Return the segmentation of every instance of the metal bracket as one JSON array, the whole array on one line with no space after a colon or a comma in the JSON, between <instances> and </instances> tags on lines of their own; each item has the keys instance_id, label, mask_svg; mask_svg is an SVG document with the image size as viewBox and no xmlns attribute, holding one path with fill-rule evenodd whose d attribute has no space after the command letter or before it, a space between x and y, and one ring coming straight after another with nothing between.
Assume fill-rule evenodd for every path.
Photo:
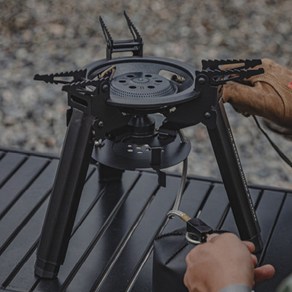
<instances>
[{"instance_id":1,"label":"metal bracket","mask_svg":"<svg viewBox=\"0 0 292 292\"><path fill-rule=\"evenodd\" d=\"M203 74L208 77L208 83L213 86L217 86L222 85L229 81L233 81L238 82L256 75L263 74L264 72L263 68L258 68L260 69L249 70L251 69L240 69L220 70L216 69L214 70L210 70L196 71L196 79L200 81L200 77L201 79Z\"/></svg>"},{"instance_id":2,"label":"metal bracket","mask_svg":"<svg viewBox=\"0 0 292 292\"><path fill-rule=\"evenodd\" d=\"M112 54L115 53L128 52L132 52L134 56L138 56L142 57L143 55L143 41L138 31L124 10L124 16L127 22L128 27L132 35L133 39L131 40L121 40L117 41L113 40L113 39L105 23L102 18L103 17L99 17L100 22L106 42L107 42L107 49L106 53L107 59L108 60L112 59Z\"/></svg>"},{"instance_id":3,"label":"metal bracket","mask_svg":"<svg viewBox=\"0 0 292 292\"><path fill-rule=\"evenodd\" d=\"M228 65L232 66L237 69L243 69L254 68L254 67L262 64L262 63L261 59L228 59L226 60L202 60L202 69L205 70L209 69L213 70L216 69L223 69L219 67L222 66L226 66Z\"/></svg>"},{"instance_id":4,"label":"metal bracket","mask_svg":"<svg viewBox=\"0 0 292 292\"><path fill-rule=\"evenodd\" d=\"M80 69L82 70L71 71L58 73L50 74L45 74L43 75L37 74L34 76L34 80L43 81L47 83L58 84L69 84L80 81L85 80L87 73L87 69Z\"/></svg>"},{"instance_id":5,"label":"metal bracket","mask_svg":"<svg viewBox=\"0 0 292 292\"><path fill-rule=\"evenodd\" d=\"M108 77L97 80L89 80L82 82L73 83L68 85L63 86L62 90L68 92L68 105L72 108L77 108L82 111L89 115L92 115L95 119L95 123L93 124L93 128L95 133L96 139L104 138L107 133L116 129L124 126L128 124L129 117L125 115L117 108L106 104L106 102L109 97L109 77Z\"/></svg>"},{"instance_id":6,"label":"metal bracket","mask_svg":"<svg viewBox=\"0 0 292 292\"><path fill-rule=\"evenodd\" d=\"M185 103L177 105L175 111L170 112L165 114L167 117L159 130L174 129L178 129L195 125L202 122L209 127L215 126L216 118L216 113L214 110L218 102L217 91L217 87L224 84L229 81L244 82L244 80L252 76L264 73L263 68L247 69L252 68L261 64L261 60L202 60L202 71L196 71L195 85L194 98L191 100ZM218 67L222 65L231 65L226 68L235 67L237 68L223 70ZM237 63L241 67L236 67Z\"/></svg>"},{"instance_id":7,"label":"metal bracket","mask_svg":"<svg viewBox=\"0 0 292 292\"><path fill-rule=\"evenodd\" d=\"M229 81L239 82L256 75L263 74L264 72L263 68L250 69L262 64L261 59L255 59L247 60L240 59L236 60L202 60L202 71L196 71L196 82L200 83L200 79L207 77L208 81L207 82L212 86L216 86L224 84Z\"/></svg>"}]
</instances>

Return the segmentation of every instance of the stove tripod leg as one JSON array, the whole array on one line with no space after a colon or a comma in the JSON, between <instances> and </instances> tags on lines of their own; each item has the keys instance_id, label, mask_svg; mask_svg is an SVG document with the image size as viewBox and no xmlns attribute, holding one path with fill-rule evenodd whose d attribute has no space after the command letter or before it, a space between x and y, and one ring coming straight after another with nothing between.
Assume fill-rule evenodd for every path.
<instances>
[{"instance_id":1,"label":"stove tripod leg","mask_svg":"<svg viewBox=\"0 0 292 292\"><path fill-rule=\"evenodd\" d=\"M256 247L256 251L260 251L262 248L262 244L259 225L250 194L247 185L235 144L225 111L223 104L219 101L216 111L217 116L215 126L207 126L212 145L226 190L229 200L240 235L242 239L252 241Z\"/></svg>"},{"instance_id":2,"label":"stove tripod leg","mask_svg":"<svg viewBox=\"0 0 292 292\"><path fill-rule=\"evenodd\" d=\"M93 117L79 110L74 108L70 119L60 160L57 171L49 204L43 226L37 253L37 259L35 265L35 273L38 277L51 279L55 277L58 273L60 265L63 263L67 249L82 191L91 157L93 147L92 134L92 129Z\"/></svg>"},{"instance_id":3,"label":"stove tripod leg","mask_svg":"<svg viewBox=\"0 0 292 292\"><path fill-rule=\"evenodd\" d=\"M99 176L99 182L104 183L109 182L120 181L122 177L124 170L114 168L100 163L98 164Z\"/></svg>"}]
</instances>

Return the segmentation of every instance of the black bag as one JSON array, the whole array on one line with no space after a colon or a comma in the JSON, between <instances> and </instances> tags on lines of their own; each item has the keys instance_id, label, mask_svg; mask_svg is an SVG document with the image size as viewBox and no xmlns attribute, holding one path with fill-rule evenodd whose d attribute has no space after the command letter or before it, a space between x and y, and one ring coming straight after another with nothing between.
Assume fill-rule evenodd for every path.
<instances>
[{"instance_id":1,"label":"black bag","mask_svg":"<svg viewBox=\"0 0 292 292\"><path fill-rule=\"evenodd\" d=\"M215 231L201 220L197 218L191 218L186 220L186 227L184 228L178 229L170 233L160 235L154 242L153 272L152 279L152 292L186 292L188 291L183 282L186 266L185 259L188 253L198 244L206 242L208 234L217 233L223 233L228 231L216 230ZM181 218L186 215L178 210Z\"/></svg>"},{"instance_id":2,"label":"black bag","mask_svg":"<svg viewBox=\"0 0 292 292\"><path fill-rule=\"evenodd\" d=\"M162 235L157 238L154 243L153 273L152 284L152 292L187 292L187 289L183 283L183 279L186 268L185 258L191 249L195 247L195 245L188 242L186 238L186 228L182 228L170 233Z\"/></svg>"}]
</instances>

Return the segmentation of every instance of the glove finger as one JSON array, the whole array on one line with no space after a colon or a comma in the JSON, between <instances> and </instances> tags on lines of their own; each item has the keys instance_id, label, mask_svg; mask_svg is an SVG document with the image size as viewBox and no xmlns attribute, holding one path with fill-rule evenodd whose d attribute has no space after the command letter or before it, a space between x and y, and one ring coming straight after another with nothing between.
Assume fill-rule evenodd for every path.
<instances>
[{"instance_id":1,"label":"glove finger","mask_svg":"<svg viewBox=\"0 0 292 292\"><path fill-rule=\"evenodd\" d=\"M292 80L292 71L270 59L264 58L266 59L262 59L262 65L260 65L254 68L258 68L262 67L264 69L264 73L262 74L253 76L249 78L249 80L253 86L254 83L258 81L263 81L267 79L271 80L278 86L288 87Z\"/></svg>"},{"instance_id":2,"label":"glove finger","mask_svg":"<svg viewBox=\"0 0 292 292\"><path fill-rule=\"evenodd\" d=\"M264 70L273 74L273 73L279 76L279 75L284 76L288 76L290 80L292 77L292 71L288 69L288 68L277 63L270 59L264 58L266 59L262 59L262 63Z\"/></svg>"},{"instance_id":3,"label":"glove finger","mask_svg":"<svg viewBox=\"0 0 292 292\"><path fill-rule=\"evenodd\" d=\"M222 87L221 93L221 97L223 102L228 102L232 104L232 106L236 108L236 110L244 114L261 115L263 111L264 105L263 99L259 97L259 91L258 86L254 87L233 82L229 82Z\"/></svg>"},{"instance_id":4,"label":"glove finger","mask_svg":"<svg viewBox=\"0 0 292 292\"><path fill-rule=\"evenodd\" d=\"M256 82L254 86L247 86L242 84L234 83L229 83L224 85L221 92L222 96L222 101L231 103L236 109L242 113L248 113L252 115L257 115L268 119L280 125L284 126L290 124L291 126L291 120L292 116L289 111L290 107L287 106L287 100L269 84L264 82Z\"/></svg>"},{"instance_id":5,"label":"glove finger","mask_svg":"<svg viewBox=\"0 0 292 292\"><path fill-rule=\"evenodd\" d=\"M262 64L254 68L263 67L265 73L250 77L248 80L249 84L229 83L225 84L221 91L223 102L230 102L235 109L245 115L248 113L264 117L274 122L279 125L287 127L291 127L292 119L292 71L281 65L269 59L262 59Z\"/></svg>"}]
</instances>

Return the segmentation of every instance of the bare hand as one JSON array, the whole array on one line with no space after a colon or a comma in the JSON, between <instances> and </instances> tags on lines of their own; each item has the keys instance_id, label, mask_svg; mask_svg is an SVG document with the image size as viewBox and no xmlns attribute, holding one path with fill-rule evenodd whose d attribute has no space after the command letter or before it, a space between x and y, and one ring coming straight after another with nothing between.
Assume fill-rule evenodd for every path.
<instances>
[{"instance_id":1,"label":"bare hand","mask_svg":"<svg viewBox=\"0 0 292 292\"><path fill-rule=\"evenodd\" d=\"M249 242L243 242L235 235L230 233L226 233L221 235L211 237L208 242L197 246L186 257L187 268L184 279L184 283L190 292L209 292L218 291L223 288L235 284L242 284L252 288L255 282L271 278L275 272L274 268L270 265L265 265L261 267L255 268L257 261L255 256L251 254L255 249L253 244Z\"/></svg>"}]
</instances>

